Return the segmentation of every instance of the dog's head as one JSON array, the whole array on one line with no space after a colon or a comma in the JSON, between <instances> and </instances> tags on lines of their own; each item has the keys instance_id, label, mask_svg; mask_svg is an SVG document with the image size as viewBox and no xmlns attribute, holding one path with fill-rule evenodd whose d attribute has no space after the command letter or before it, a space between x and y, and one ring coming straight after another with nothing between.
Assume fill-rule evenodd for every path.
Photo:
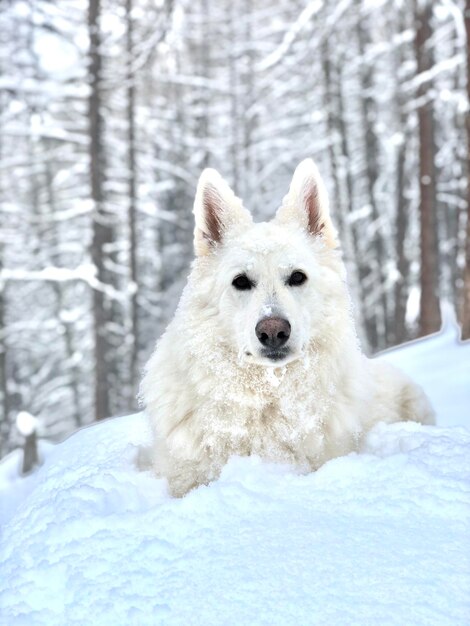
<instances>
[{"instance_id":1,"label":"dog's head","mask_svg":"<svg viewBox=\"0 0 470 626\"><path fill-rule=\"evenodd\" d=\"M335 294L344 293L344 276L338 252L336 233L329 215L327 193L314 162L308 158L297 167L288 193L272 221L267 223L253 223L252 217L226 183L215 170L207 169L201 175L194 204L196 265L200 281L202 271L217 322L213 332L218 334L217 340L232 347L243 361L272 366L281 366L302 356L308 344L322 333L325 318L332 313L331 309Z\"/></svg>"}]
</instances>

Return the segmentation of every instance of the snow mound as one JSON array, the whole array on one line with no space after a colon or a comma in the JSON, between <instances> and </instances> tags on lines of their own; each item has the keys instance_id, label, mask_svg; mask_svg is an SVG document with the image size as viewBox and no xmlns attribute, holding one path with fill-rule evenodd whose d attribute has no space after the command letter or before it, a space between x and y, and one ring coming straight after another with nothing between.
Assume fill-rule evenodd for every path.
<instances>
[{"instance_id":1,"label":"snow mound","mask_svg":"<svg viewBox=\"0 0 470 626\"><path fill-rule=\"evenodd\" d=\"M369 435L362 452L330 461L315 473L303 476L290 467L264 463L256 457L231 459L217 482L198 489L179 501L168 497L165 482L135 468L137 448L151 439L143 414L110 420L82 430L62 444L41 450L46 462L39 471L25 479L18 477L19 455L17 450L0 464L0 626L149 625L283 625L313 624L455 626L470 625L470 393L470 342L459 344L451 323L439 334L380 356L400 366L423 385L437 409L439 427L426 427L413 423L377 426Z\"/></svg>"},{"instance_id":2,"label":"snow mound","mask_svg":"<svg viewBox=\"0 0 470 626\"><path fill-rule=\"evenodd\" d=\"M255 457L231 459L218 481L177 501L168 497L164 482L134 468L137 446L148 441L149 431L142 413L87 427L50 452L33 489L4 530L0 557L0 623L10 626L95 624L100 626L174 624L398 624L453 625L470 623L470 552L464 549L470 535L470 432L464 428L423 427L412 423L377 427L369 436L363 453L335 459L312 475L298 475L292 468L268 464Z\"/></svg>"}]
</instances>

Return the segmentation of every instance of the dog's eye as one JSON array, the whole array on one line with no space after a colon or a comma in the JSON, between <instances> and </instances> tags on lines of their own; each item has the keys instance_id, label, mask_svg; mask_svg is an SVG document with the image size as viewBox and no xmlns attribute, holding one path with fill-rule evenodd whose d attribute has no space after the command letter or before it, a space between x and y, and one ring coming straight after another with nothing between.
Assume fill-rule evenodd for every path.
<instances>
[{"instance_id":1,"label":"dog's eye","mask_svg":"<svg viewBox=\"0 0 470 626\"><path fill-rule=\"evenodd\" d=\"M250 290L254 285L246 275L242 274L237 276L233 279L232 284L236 289L241 291Z\"/></svg>"},{"instance_id":2,"label":"dog's eye","mask_svg":"<svg viewBox=\"0 0 470 626\"><path fill-rule=\"evenodd\" d=\"M289 278L288 281L289 286L299 286L303 284L307 279L307 277L303 272L299 271L294 271Z\"/></svg>"}]
</instances>

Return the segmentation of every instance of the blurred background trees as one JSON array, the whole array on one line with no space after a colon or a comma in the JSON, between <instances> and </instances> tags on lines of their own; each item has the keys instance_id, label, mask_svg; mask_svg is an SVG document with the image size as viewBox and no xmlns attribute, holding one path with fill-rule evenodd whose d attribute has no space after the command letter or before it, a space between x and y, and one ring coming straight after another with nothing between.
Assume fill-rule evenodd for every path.
<instances>
[{"instance_id":1,"label":"blurred background trees","mask_svg":"<svg viewBox=\"0 0 470 626\"><path fill-rule=\"evenodd\" d=\"M197 178L206 165L219 169L259 220L271 217L285 193L297 162L310 155L318 162L330 192L334 217L340 231L362 341L369 354L440 328L440 304L450 302L460 317L465 337L470 337L469 139L470 0L403 1L231 0L3 0L0 19L0 457L17 445L14 423L19 411L26 410L38 417L42 433L55 439L90 421L133 410L141 369L176 305L192 256L192 204Z\"/></svg>"}]
</instances>

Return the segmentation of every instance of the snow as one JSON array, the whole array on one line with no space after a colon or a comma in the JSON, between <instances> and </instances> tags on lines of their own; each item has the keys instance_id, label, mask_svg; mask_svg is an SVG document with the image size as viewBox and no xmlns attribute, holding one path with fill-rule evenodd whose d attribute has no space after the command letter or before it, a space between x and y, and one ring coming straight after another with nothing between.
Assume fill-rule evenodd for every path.
<instances>
[{"instance_id":1,"label":"snow","mask_svg":"<svg viewBox=\"0 0 470 626\"><path fill-rule=\"evenodd\" d=\"M458 341L460 332L455 317L448 310L444 312L445 325L442 331L428 338L416 341L383 353L383 358L402 369L424 388L430 398L438 416L438 423L443 426L464 425L470 428L470 341L462 343Z\"/></svg>"},{"instance_id":2,"label":"snow","mask_svg":"<svg viewBox=\"0 0 470 626\"><path fill-rule=\"evenodd\" d=\"M31 474L24 477L21 474L23 455L21 449L16 449L0 461L0 538L2 529L6 522L13 514L15 510L34 488L38 478L37 474ZM46 459L50 451L55 448L54 444L47 441L38 441L38 454L41 462Z\"/></svg>"},{"instance_id":3,"label":"snow","mask_svg":"<svg viewBox=\"0 0 470 626\"><path fill-rule=\"evenodd\" d=\"M19 432L24 436L29 436L33 434L37 427L38 423L38 419L26 411L20 411L17 416L16 421L16 426Z\"/></svg>"},{"instance_id":4,"label":"snow","mask_svg":"<svg viewBox=\"0 0 470 626\"><path fill-rule=\"evenodd\" d=\"M96 278L96 267L92 264L83 264L73 269L52 266L37 270L9 269L2 269L0 272L0 280L9 281L45 281L54 282L83 281L91 287L104 293L110 298L120 302L127 302L127 296L108 284L103 283ZM132 293L131 289L128 293Z\"/></svg>"},{"instance_id":5,"label":"snow","mask_svg":"<svg viewBox=\"0 0 470 626\"><path fill-rule=\"evenodd\" d=\"M315 473L300 476L293 468L265 463L256 457L231 459L218 481L177 500L168 497L165 482L135 468L136 447L149 441L149 430L142 414L113 419L84 429L49 451L41 471L30 477L23 499L17 498L14 506L1 507L2 533L0 552L0 626L109 625L255 624L470 625L470 551L465 549L470 540L469 344L458 344L453 327L448 327L440 334L385 354L419 379L438 409L438 427L426 427L413 423L377 426L369 436L362 452L330 461ZM7 503L16 491L19 479L12 485L12 460L8 481L0 464L0 498Z\"/></svg>"}]
</instances>

